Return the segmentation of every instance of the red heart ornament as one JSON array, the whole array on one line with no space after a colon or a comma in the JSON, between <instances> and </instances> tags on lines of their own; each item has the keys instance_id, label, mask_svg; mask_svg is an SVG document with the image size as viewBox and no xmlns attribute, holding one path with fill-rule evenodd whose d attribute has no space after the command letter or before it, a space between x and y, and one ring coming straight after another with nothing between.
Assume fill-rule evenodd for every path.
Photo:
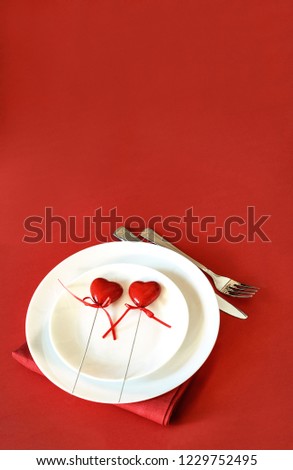
<instances>
[{"instance_id":1,"label":"red heart ornament","mask_svg":"<svg viewBox=\"0 0 293 470\"><path fill-rule=\"evenodd\" d=\"M135 305L130 305L126 303L125 305L127 308L126 310L120 317L103 336L104 339L121 321L125 317L129 311L134 310L140 310L144 312L148 317L156 321L169 328L172 326L168 324L156 317L153 312L146 307L156 300L160 294L161 290L160 286L157 282L153 281L144 282L142 281L136 281L131 284L129 288L129 295Z\"/></svg>"},{"instance_id":2,"label":"red heart ornament","mask_svg":"<svg viewBox=\"0 0 293 470\"><path fill-rule=\"evenodd\" d=\"M105 307L109 305L119 299L123 293L123 289L120 284L115 282L109 281L103 278L96 278L91 284L90 289L91 295L94 301L98 304Z\"/></svg>"},{"instance_id":3,"label":"red heart ornament","mask_svg":"<svg viewBox=\"0 0 293 470\"><path fill-rule=\"evenodd\" d=\"M153 281L146 282L140 281L136 281L131 284L129 288L129 294L132 300L136 306L142 307L146 307L156 300L160 294L161 290L160 286L157 282Z\"/></svg>"}]
</instances>

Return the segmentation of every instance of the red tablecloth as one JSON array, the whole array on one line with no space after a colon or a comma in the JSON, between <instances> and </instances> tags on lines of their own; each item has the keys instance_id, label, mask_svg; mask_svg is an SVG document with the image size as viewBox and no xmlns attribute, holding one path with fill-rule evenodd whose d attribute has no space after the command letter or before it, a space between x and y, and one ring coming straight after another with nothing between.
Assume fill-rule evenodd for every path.
<instances>
[{"instance_id":1,"label":"red tablecloth","mask_svg":"<svg viewBox=\"0 0 293 470\"><path fill-rule=\"evenodd\" d=\"M112 449L251 449L290 448L292 444L292 324L289 255L291 251L292 141L290 135L292 118L291 31L292 1L233 1L121 1L23 2L1 2L1 125L0 129L1 181L1 376L2 430L1 447L5 449ZM24 325L27 306L35 288L48 271L70 254L103 240L96 229L102 228L104 240L110 240L115 223L115 210L120 224L133 215L132 227L155 216L176 216L174 225L181 230L182 236L177 245L215 270L260 286L262 291L252 300L234 302L249 314L249 320L241 321L222 314L219 338L210 357L196 375L183 397L169 427L164 428L116 407L84 401L66 394L46 380L22 367L11 359L11 352L24 342ZM253 224L260 216L271 215L261 228L271 242L260 239ZM191 241L190 223L181 219L190 207L194 212L193 233L199 241ZM225 236L214 238L217 228L225 228ZM168 231L158 222L157 231L171 235ZM32 236L32 224L36 227L35 240L22 239ZM93 224L83 233L87 219ZM109 218L101 222L100 214Z\"/></svg>"}]
</instances>

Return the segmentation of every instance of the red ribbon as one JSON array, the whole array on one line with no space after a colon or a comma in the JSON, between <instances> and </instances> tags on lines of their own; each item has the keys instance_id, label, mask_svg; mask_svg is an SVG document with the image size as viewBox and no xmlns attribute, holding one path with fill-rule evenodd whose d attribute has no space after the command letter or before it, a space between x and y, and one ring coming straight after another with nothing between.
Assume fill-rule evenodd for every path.
<instances>
[{"instance_id":1,"label":"red ribbon","mask_svg":"<svg viewBox=\"0 0 293 470\"><path fill-rule=\"evenodd\" d=\"M109 334L111 330L117 326L130 310L134 310L134 309L143 311L149 318L151 318L156 321L169 328L172 326L164 322L155 316L153 312L145 307L126 304L124 305L128 308L126 310L116 322L107 331L103 336L104 339L108 334Z\"/></svg>"},{"instance_id":2,"label":"red ribbon","mask_svg":"<svg viewBox=\"0 0 293 470\"><path fill-rule=\"evenodd\" d=\"M108 332L112 331L112 335L114 340L116 340L117 339L115 330L115 326L111 317L109 313L106 309L105 307L109 306L111 302L111 300L109 297L101 304L97 302L91 297L85 297L82 299L77 296L72 292L58 279L58 280L63 287L76 299L82 303L86 306L92 307L98 309L102 309L106 314L109 320L111 326ZM86 299L88 299L92 301L92 303L87 302Z\"/></svg>"}]
</instances>

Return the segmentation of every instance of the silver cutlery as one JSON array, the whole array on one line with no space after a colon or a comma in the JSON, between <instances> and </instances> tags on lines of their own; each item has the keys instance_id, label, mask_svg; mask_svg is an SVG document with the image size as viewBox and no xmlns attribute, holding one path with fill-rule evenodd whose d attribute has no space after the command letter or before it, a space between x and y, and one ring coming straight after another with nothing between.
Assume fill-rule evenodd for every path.
<instances>
[{"instance_id":1,"label":"silver cutlery","mask_svg":"<svg viewBox=\"0 0 293 470\"><path fill-rule=\"evenodd\" d=\"M215 293L219 308L223 312L238 318L241 319L247 319L248 315L244 313L244 312L237 308L221 297ZM120 227L112 234L118 239L123 241L140 242L142 243L141 239L124 227ZM180 254L190 259L187 255L180 251ZM174 245L169 244L172 246ZM172 250L175 251L177 250Z\"/></svg>"},{"instance_id":2,"label":"silver cutlery","mask_svg":"<svg viewBox=\"0 0 293 470\"><path fill-rule=\"evenodd\" d=\"M219 275L215 273L202 264L195 260L191 257L184 253L178 248L172 244L153 230L149 228L147 228L139 235L143 238L153 243L173 250L179 253L187 258L195 264L199 268L209 276L211 277L217 290L222 293L232 297L243 298L249 298L253 296L259 289L257 287L242 283L225 276Z\"/></svg>"}]
</instances>

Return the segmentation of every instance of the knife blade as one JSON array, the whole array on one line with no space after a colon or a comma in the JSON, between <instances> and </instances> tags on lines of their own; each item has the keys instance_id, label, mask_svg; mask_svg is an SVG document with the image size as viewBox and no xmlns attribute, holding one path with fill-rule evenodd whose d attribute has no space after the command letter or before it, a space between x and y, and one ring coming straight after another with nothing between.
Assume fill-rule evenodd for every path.
<instances>
[{"instance_id":1,"label":"knife blade","mask_svg":"<svg viewBox=\"0 0 293 470\"><path fill-rule=\"evenodd\" d=\"M218 303L219 309L223 312L240 319L247 319L248 315L241 310L234 306L226 300L221 297L215 293L216 298ZM131 232L125 227L121 226L114 231L113 235L120 240L125 241L129 241L142 242L140 238L139 238ZM168 246L165 248L172 249L169 245L171 245L168 241ZM186 257L188 259L188 255L185 256L185 254L181 252L181 255ZM176 249L174 245L174 250L171 250L176 252Z\"/></svg>"},{"instance_id":2,"label":"knife blade","mask_svg":"<svg viewBox=\"0 0 293 470\"><path fill-rule=\"evenodd\" d=\"M240 319L247 319L248 315L238 308L237 308L230 303L225 299L224 299L217 294L215 294L219 307L219 309L223 312L233 316Z\"/></svg>"}]
</instances>

